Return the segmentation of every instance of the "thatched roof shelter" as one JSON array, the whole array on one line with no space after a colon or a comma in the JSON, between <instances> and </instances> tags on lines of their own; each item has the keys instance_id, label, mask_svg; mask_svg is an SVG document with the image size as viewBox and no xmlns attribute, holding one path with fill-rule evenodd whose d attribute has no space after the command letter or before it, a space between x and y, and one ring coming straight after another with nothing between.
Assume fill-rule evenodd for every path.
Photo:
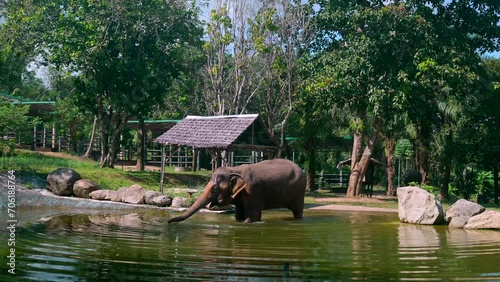
<instances>
[{"instance_id":1,"label":"thatched roof shelter","mask_svg":"<svg viewBox=\"0 0 500 282\"><path fill-rule=\"evenodd\" d=\"M223 150L236 148L253 149L276 149L276 144L271 136L256 114L249 114L247 115L211 116L207 117L197 116L188 116L156 139L155 143L190 146L194 148L218 149Z\"/></svg>"},{"instance_id":2,"label":"thatched roof shelter","mask_svg":"<svg viewBox=\"0 0 500 282\"><path fill-rule=\"evenodd\" d=\"M157 138L153 142L162 144L162 166L161 173L160 190L163 191L165 164L167 158L165 148L168 144L174 147L183 146L193 147L193 161L192 168L196 169L199 149L205 149L211 156L212 170L221 165L231 165L229 158L228 151L244 150L257 151L262 153L266 152L268 156L272 156L277 146L274 140L259 118L257 114L250 114L247 115L210 116L208 117L196 116L188 116L170 129ZM172 149L168 154L172 155Z\"/></svg>"}]
</instances>

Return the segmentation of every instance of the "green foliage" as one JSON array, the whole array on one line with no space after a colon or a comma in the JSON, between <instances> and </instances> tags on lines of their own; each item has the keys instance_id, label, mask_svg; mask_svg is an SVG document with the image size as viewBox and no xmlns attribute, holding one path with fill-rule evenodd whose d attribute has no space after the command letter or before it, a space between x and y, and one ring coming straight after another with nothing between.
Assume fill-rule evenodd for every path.
<instances>
[{"instance_id":1,"label":"green foliage","mask_svg":"<svg viewBox=\"0 0 500 282\"><path fill-rule=\"evenodd\" d=\"M407 139L401 139L395 144L394 156L397 158L410 159L413 155L413 146L411 142Z\"/></svg>"},{"instance_id":2,"label":"green foliage","mask_svg":"<svg viewBox=\"0 0 500 282\"><path fill-rule=\"evenodd\" d=\"M422 185L421 188L427 191L432 194L437 195L439 192L439 187L438 187L431 185ZM419 184L415 185L413 186L419 186L417 185Z\"/></svg>"},{"instance_id":3,"label":"green foliage","mask_svg":"<svg viewBox=\"0 0 500 282\"><path fill-rule=\"evenodd\" d=\"M0 157L10 155L14 152L14 145L16 140L16 136L32 130L33 126L38 123L38 119L28 116L29 106L14 105L9 103L0 103Z\"/></svg>"},{"instance_id":4,"label":"green foliage","mask_svg":"<svg viewBox=\"0 0 500 282\"><path fill-rule=\"evenodd\" d=\"M494 183L493 174L491 171L480 171L477 173L476 180L476 186L477 196L481 198L481 202L487 202L491 200L493 196Z\"/></svg>"},{"instance_id":5,"label":"green foliage","mask_svg":"<svg viewBox=\"0 0 500 282\"><path fill-rule=\"evenodd\" d=\"M27 115L29 110L29 106L27 105L23 106L19 105L15 105L8 103L2 103L0 106L0 132L5 133L20 132L28 130L32 128L37 121Z\"/></svg>"}]
</instances>

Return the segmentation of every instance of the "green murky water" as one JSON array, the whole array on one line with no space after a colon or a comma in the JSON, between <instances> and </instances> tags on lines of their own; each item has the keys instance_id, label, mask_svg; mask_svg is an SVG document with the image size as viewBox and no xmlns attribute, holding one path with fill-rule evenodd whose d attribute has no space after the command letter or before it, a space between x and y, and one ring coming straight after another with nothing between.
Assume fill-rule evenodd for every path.
<instances>
[{"instance_id":1,"label":"green murky water","mask_svg":"<svg viewBox=\"0 0 500 282\"><path fill-rule=\"evenodd\" d=\"M500 231L473 231L449 229L445 226L417 226L398 223L397 214L387 213L374 214L357 212L306 211L304 220L299 221L291 220L291 214L287 211L263 212L264 223L246 224L234 222L232 215L199 214L180 224L166 224L167 212L150 211L145 213L111 214L73 214L59 215L30 220L16 231L16 275L7 274L6 257L7 249L6 232L1 232L0 281L227 281L334 281L357 280L380 281L400 280L421 281L443 281L455 280L500 281ZM31 213L42 215L37 210Z\"/></svg>"}]
</instances>

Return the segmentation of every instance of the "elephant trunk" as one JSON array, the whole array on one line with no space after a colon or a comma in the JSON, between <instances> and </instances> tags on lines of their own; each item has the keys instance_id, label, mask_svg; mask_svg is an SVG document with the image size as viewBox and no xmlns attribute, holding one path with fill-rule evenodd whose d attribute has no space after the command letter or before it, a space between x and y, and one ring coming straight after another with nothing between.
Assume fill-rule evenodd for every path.
<instances>
[{"instance_id":1,"label":"elephant trunk","mask_svg":"<svg viewBox=\"0 0 500 282\"><path fill-rule=\"evenodd\" d=\"M210 185L205 188L205 189L204 193L200 196L190 208L181 215L168 219L168 223L175 222L183 221L187 219L202 208L204 207L213 201L212 197L210 197L211 192L210 194L211 187L209 187Z\"/></svg>"}]
</instances>

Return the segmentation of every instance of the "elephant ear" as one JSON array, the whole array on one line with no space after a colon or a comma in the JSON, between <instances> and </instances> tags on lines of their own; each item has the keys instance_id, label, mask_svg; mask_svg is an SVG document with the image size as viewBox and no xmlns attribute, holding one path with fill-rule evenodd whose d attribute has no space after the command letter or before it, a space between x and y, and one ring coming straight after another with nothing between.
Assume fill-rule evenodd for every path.
<instances>
[{"instance_id":1,"label":"elephant ear","mask_svg":"<svg viewBox=\"0 0 500 282\"><path fill-rule=\"evenodd\" d=\"M231 196L233 199L241 192L246 189L247 184L244 179L240 174L235 173L231 173Z\"/></svg>"}]
</instances>

